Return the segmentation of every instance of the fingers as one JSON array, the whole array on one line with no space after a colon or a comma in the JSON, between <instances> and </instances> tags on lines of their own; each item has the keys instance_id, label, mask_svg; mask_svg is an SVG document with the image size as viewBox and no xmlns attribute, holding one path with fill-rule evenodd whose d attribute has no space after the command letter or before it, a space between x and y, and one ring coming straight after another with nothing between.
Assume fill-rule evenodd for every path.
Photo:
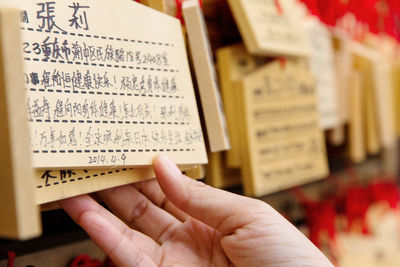
<instances>
[{"instance_id":1,"label":"fingers","mask_svg":"<svg viewBox=\"0 0 400 267\"><path fill-rule=\"evenodd\" d=\"M184 176L174 163L167 156L160 155L153 162L156 175L161 188L169 200L177 207L188 214L212 227L216 228L224 234L231 234L237 229L249 223L258 215L247 210L256 210L260 210L269 207L261 202L256 200L240 196L221 190L213 188L202 183Z\"/></svg>"},{"instance_id":2,"label":"fingers","mask_svg":"<svg viewBox=\"0 0 400 267\"><path fill-rule=\"evenodd\" d=\"M116 262L135 263L132 259L123 253L127 249L135 253L139 260L143 259L143 261L148 257L145 255L151 255L156 262L160 261L162 252L159 245L149 237L142 234L129 228L121 221L88 196L81 196L64 200L59 202L60 206L70 215L72 219L82 227L90 236L100 248ZM120 266L127 266L122 264Z\"/></svg>"},{"instance_id":3,"label":"fingers","mask_svg":"<svg viewBox=\"0 0 400 267\"><path fill-rule=\"evenodd\" d=\"M119 229L123 230L126 226L126 225L96 202L90 197L86 195L59 201L60 206L68 213L75 222L80 223L80 217L83 213L88 211L92 211L97 213L108 220L114 225L118 227Z\"/></svg>"},{"instance_id":4,"label":"fingers","mask_svg":"<svg viewBox=\"0 0 400 267\"><path fill-rule=\"evenodd\" d=\"M132 185L128 185L102 191L98 193L112 211L129 226L138 230L151 237L160 244L161 244L173 234L175 230L181 223L178 219L173 216L166 211L153 204L148 198L141 193Z\"/></svg>"},{"instance_id":5,"label":"fingers","mask_svg":"<svg viewBox=\"0 0 400 267\"><path fill-rule=\"evenodd\" d=\"M161 208L165 210L182 222L184 222L189 216L185 213L179 209L173 204L169 200L162 191L157 180L155 178L150 180L143 181L134 184L135 187L151 201L156 205Z\"/></svg>"},{"instance_id":6,"label":"fingers","mask_svg":"<svg viewBox=\"0 0 400 267\"><path fill-rule=\"evenodd\" d=\"M146 266L152 267L159 266L154 261L149 258L150 257L140 250L135 243L128 239L124 232L120 230L96 212L89 211L82 214L80 220L81 225L92 239L112 260L117 266L133 266L137 267Z\"/></svg>"}]
</instances>

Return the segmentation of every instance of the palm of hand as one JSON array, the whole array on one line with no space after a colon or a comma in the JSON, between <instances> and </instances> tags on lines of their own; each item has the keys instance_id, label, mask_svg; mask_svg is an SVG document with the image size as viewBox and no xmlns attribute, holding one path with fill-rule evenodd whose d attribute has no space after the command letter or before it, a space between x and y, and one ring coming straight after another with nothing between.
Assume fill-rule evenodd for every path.
<instances>
[{"instance_id":1,"label":"palm of hand","mask_svg":"<svg viewBox=\"0 0 400 267\"><path fill-rule=\"evenodd\" d=\"M220 241L223 236L218 230L190 216L173 205L164 195L156 180L151 180L132 185L106 190L99 193L99 197L103 200L116 216L109 212L88 196L81 196L61 202L62 207L83 227L100 247L120 266L230 266L229 261L221 247Z\"/></svg>"},{"instance_id":2,"label":"palm of hand","mask_svg":"<svg viewBox=\"0 0 400 267\"><path fill-rule=\"evenodd\" d=\"M166 239L160 247L163 256L159 266L222 266L220 267L229 266L229 261L221 247L221 243L220 243L222 235L216 230L194 219L189 218L173 231Z\"/></svg>"},{"instance_id":3,"label":"palm of hand","mask_svg":"<svg viewBox=\"0 0 400 267\"><path fill-rule=\"evenodd\" d=\"M61 201L60 204L75 221L82 226L98 246L119 266L155 267L160 266L269 266L332 266L319 250L292 225L265 203L212 188L183 176L173 162L164 157L158 157L153 165L158 179L103 191L98 193L113 213L109 212L88 196L81 196Z\"/></svg>"}]
</instances>

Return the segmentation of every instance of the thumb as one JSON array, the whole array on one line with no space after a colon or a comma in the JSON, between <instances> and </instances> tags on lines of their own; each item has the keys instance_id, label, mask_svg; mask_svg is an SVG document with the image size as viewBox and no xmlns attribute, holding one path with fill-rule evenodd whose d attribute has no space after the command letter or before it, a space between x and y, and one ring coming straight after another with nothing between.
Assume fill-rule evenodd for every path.
<instances>
[{"instance_id":1,"label":"thumb","mask_svg":"<svg viewBox=\"0 0 400 267\"><path fill-rule=\"evenodd\" d=\"M191 216L218 230L226 235L233 233L236 229L240 228L253 221L260 212L270 208L268 205L263 202L253 199L237 195L218 189L213 188L195 180L184 176L171 159L163 155L156 157L153 164L156 176L161 188L168 199L177 207Z\"/></svg>"}]
</instances>

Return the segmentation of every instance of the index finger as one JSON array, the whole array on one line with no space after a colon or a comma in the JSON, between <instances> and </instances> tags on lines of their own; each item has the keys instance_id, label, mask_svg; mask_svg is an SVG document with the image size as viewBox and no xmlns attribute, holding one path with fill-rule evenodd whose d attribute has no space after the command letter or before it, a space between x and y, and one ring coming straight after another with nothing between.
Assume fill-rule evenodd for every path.
<instances>
[{"instance_id":1,"label":"index finger","mask_svg":"<svg viewBox=\"0 0 400 267\"><path fill-rule=\"evenodd\" d=\"M162 209L166 210L168 212L182 222L183 222L190 216L175 206L165 195L163 191L162 191L158 182L155 178L150 180L147 180L136 183L134 185L137 189L156 205Z\"/></svg>"},{"instance_id":2,"label":"index finger","mask_svg":"<svg viewBox=\"0 0 400 267\"><path fill-rule=\"evenodd\" d=\"M109 244L104 243L109 243L109 239L108 235L118 233L118 234L123 233L128 239L137 244L141 251L148 255L156 256L159 255L160 247L154 240L147 236L130 228L118 218L104 208L90 197L86 195L80 196L59 201L60 206L70 215L72 219L84 229L95 241L98 246L104 250ZM98 231L97 227L98 224L113 226L111 227L116 229L105 232L105 230Z\"/></svg>"},{"instance_id":3,"label":"index finger","mask_svg":"<svg viewBox=\"0 0 400 267\"><path fill-rule=\"evenodd\" d=\"M266 213L275 214L273 209L265 203L257 200L238 195L219 189L213 188L183 175L176 165L167 156L161 155L154 159L154 169L162 190L171 202L189 215L201 221L227 235L259 218L262 212L264 217Z\"/></svg>"}]
</instances>

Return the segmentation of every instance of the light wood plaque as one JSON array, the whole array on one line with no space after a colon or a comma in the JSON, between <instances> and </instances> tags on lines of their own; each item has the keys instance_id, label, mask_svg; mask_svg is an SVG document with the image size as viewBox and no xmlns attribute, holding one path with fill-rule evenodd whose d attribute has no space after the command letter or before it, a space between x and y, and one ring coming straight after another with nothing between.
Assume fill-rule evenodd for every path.
<instances>
[{"instance_id":1,"label":"light wood plaque","mask_svg":"<svg viewBox=\"0 0 400 267\"><path fill-rule=\"evenodd\" d=\"M391 82L390 69L388 64L382 56L379 51L368 47L359 43L353 42L351 45L351 50L354 56L359 58L367 64L371 70L370 78L374 93L375 103L377 110L377 118L380 141L384 149L390 149L397 146L397 139L395 134L394 111L392 99L393 99L393 92Z\"/></svg>"},{"instance_id":2,"label":"light wood plaque","mask_svg":"<svg viewBox=\"0 0 400 267\"><path fill-rule=\"evenodd\" d=\"M337 84L339 124L333 129L328 132L328 139L330 143L336 146L339 146L344 144L346 137L346 133L345 126L349 120L349 88L349 82L352 65L352 57L350 53L350 39L346 33L340 29L336 27L330 29L331 33L332 41L334 49L334 57L336 78L335 79Z\"/></svg>"},{"instance_id":3,"label":"light wood plaque","mask_svg":"<svg viewBox=\"0 0 400 267\"><path fill-rule=\"evenodd\" d=\"M1 103L0 108L0 131L1 143L0 156L1 160L0 166L2 173L0 180L0 236L4 238L13 238L26 239L38 236L41 232L39 209L35 202L34 181L34 175L31 163L31 157L25 108L25 93L23 89L22 70L21 41L18 29L19 25L18 17L19 13L16 9L0 8L0 99Z\"/></svg>"},{"instance_id":4,"label":"light wood plaque","mask_svg":"<svg viewBox=\"0 0 400 267\"><path fill-rule=\"evenodd\" d=\"M221 188L227 188L240 185L241 183L241 173L240 169L235 168L226 168L225 163L224 157L226 154L222 152L218 152L216 153L209 153L208 157L209 157L210 161L207 167L206 183L214 187Z\"/></svg>"},{"instance_id":5,"label":"light wood plaque","mask_svg":"<svg viewBox=\"0 0 400 267\"><path fill-rule=\"evenodd\" d=\"M218 86L217 77L213 61L213 58L207 31L202 11L197 0L192 0L183 2L183 14L190 47L190 53L192 58L201 100L203 115L207 131L209 146L212 152L224 151L230 149L230 143L223 106L220 93Z\"/></svg>"},{"instance_id":6,"label":"light wood plaque","mask_svg":"<svg viewBox=\"0 0 400 267\"><path fill-rule=\"evenodd\" d=\"M180 24L178 20L129 0L105 1L87 1L75 4L64 0L42 3L20 0L13 3L22 5L24 17L21 24L25 65L24 74L30 130L30 136L33 153L33 167L38 168L76 168L124 166L149 166L155 154L166 153L178 164L198 164L207 162L203 138Z\"/></svg>"},{"instance_id":7,"label":"light wood plaque","mask_svg":"<svg viewBox=\"0 0 400 267\"><path fill-rule=\"evenodd\" d=\"M365 86L364 86L361 72L357 70L353 70L350 76L349 83L349 129L348 134L349 152L349 156L352 161L356 163L360 163L364 161L366 157L365 130L365 120L363 112L365 107L364 99L363 98Z\"/></svg>"},{"instance_id":8,"label":"light wood plaque","mask_svg":"<svg viewBox=\"0 0 400 267\"><path fill-rule=\"evenodd\" d=\"M240 168L241 164L241 154L240 135L237 124L237 119L239 115L237 95L238 96L236 83L242 79L246 75L254 71L258 68L266 63L267 59L251 55L247 51L243 44L237 44L224 47L217 50L217 64L219 76L219 80L223 103L225 108L228 130L231 142L231 149L227 151L225 159L227 168Z\"/></svg>"},{"instance_id":9,"label":"light wood plaque","mask_svg":"<svg viewBox=\"0 0 400 267\"><path fill-rule=\"evenodd\" d=\"M5 218L0 224L0 236L21 239L37 236L40 232L38 205L77 195L96 191L154 177L150 166L155 155L162 153L169 155L183 170L191 169L195 165L207 163L207 157L180 24L178 20L129 0L108 1L103 0L75 2L65 1L41 2L19 0L11 2L17 9L0 6L1 19L8 22L1 24L2 72L3 82L1 88L2 99L11 104L3 105L1 134L4 138L1 158L11 159L3 162L4 177L0 178L0 186L6 193L1 195L11 204L0 208L0 217ZM0 4L9 4L9 1L1 0Z\"/></svg>"},{"instance_id":10,"label":"light wood plaque","mask_svg":"<svg viewBox=\"0 0 400 267\"><path fill-rule=\"evenodd\" d=\"M331 35L325 25L315 18L308 18L306 21L305 26L308 36L311 49L310 56L310 69L316 79L316 84L318 99L318 105L320 116L321 127L325 130L337 127L341 121L339 112L338 95L338 89L336 79L334 53L332 42Z\"/></svg>"},{"instance_id":11,"label":"light wood plaque","mask_svg":"<svg viewBox=\"0 0 400 267\"><path fill-rule=\"evenodd\" d=\"M257 0L228 0L228 2L238 26L248 51L252 54L263 55L276 55L307 56L309 53L309 46L306 35L305 30L301 28L296 20L297 16L293 13L293 9L298 8L293 1Z\"/></svg>"},{"instance_id":12,"label":"light wood plaque","mask_svg":"<svg viewBox=\"0 0 400 267\"><path fill-rule=\"evenodd\" d=\"M243 78L240 91L242 96L240 126L242 137L243 159L242 172L245 194L259 196L277 191L325 177L328 173L324 136L319 124L314 80L309 72L289 60L284 66L279 62L270 63Z\"/></svg>"}]
</instances>

